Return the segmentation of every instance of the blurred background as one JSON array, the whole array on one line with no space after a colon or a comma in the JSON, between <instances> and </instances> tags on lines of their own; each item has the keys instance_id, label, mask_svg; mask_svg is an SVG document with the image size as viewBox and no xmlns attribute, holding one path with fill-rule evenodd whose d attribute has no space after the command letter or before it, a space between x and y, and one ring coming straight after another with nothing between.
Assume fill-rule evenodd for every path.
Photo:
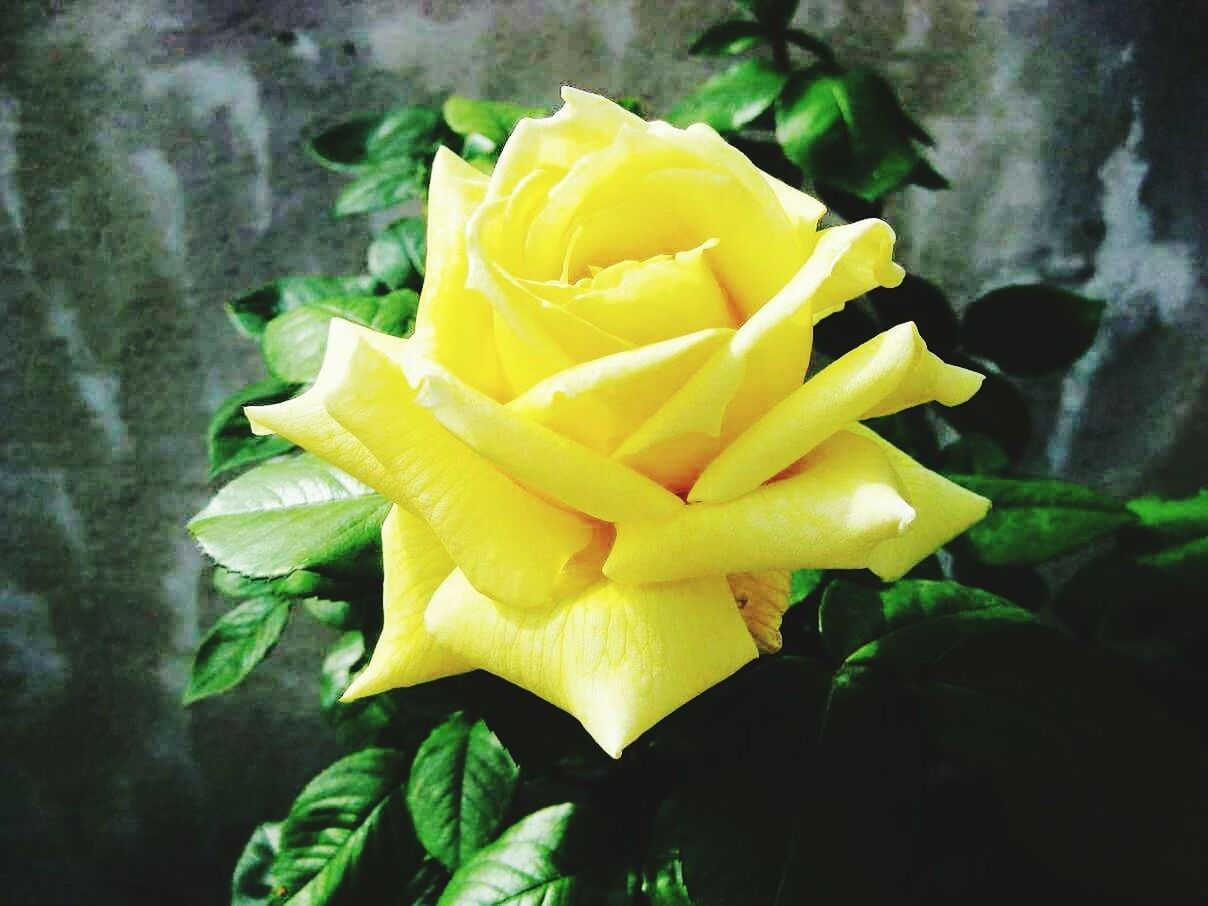
<instances>
[{"instance_id":1,"label":"blurred background","mask_svg":"<svg viewBox=\"0 0 1208 906\"><path fill-rule=\"evenodd\" d=\"M721 64L686 55L702 26L732 12L729 3L644 0L373 0L0 0L0 261L3 529L0 592L3 601L4 771L1 887L11 903L225 903L233 860L255 824L281 815L305 780L340 752L316 705L323 629L296 620L270 662L234 693L184 709L179 703L194 645L225 605L210 591L206 565L182 526L210 494L202 432L223 397L259 375L258 353L227 324L222 301L279 274L359 272L373 220L335 220L327 213L343 181L308 160L302 140L348 115L458 94L553 106L562 82L613 95L637 95L658 115ZM1094 347L1067 375L1024 382L1039 429L1026 458L1030 470L1073 478L1108 492L1188 492L1205 482L1208 438L1206 262L1205 70L1201 39L1208 31L1208 3L1122 0L803 0L796 24L827 39L844 61L880 68L937 142L931 159L953 185L943 193L910 188L891 197L885 216L900 233L899 261L963 303L1008 282L1047 282L1107 300L1106 320Z\"/></svg>"}]
</instances>

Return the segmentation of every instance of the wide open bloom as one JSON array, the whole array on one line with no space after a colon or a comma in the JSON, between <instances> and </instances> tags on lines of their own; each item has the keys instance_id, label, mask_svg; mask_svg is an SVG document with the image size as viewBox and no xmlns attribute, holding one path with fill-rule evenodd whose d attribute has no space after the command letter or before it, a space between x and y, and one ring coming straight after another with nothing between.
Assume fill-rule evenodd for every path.
<instances>
[{"instance_id":1,"label":"wide open bloom","mask_svg":"<svg viewBox=\"0 0 1208 906\"><path fill-rule=\"evenodd\" d=\"M709 128L647 123L601 97L568 88L556 116L520 122L489 179L443 148L434 162L430 191L426 280L413 336L405 341L342 321L333 322L322 372L307 392L285 403L247 410L257 431L280 433L375 488L396 504L383 526L385 625L372 659L344 696L350 699L482 667L570 711L613 757L658 720L779 642L792 568L867 568L894 579L985 514L988 502L924 468L858 422L930 401L957 405L977 391L981 376L936 359L911 323L895 327L827 366L804 383L814 323L873 287L898 285L904 273L891 259L894 232L877 219L818 231L819 202L763 173Z\"/></svg>"}]
</instances>

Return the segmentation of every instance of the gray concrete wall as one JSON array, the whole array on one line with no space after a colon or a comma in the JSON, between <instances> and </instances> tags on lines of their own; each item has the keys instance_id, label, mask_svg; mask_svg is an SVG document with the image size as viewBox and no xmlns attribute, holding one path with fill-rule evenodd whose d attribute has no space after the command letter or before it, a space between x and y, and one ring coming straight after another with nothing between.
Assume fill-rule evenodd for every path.
<instances>
[{"instance_id":1,"label":"gray concrete wall","mask_svg":"<svg viewBox=\"0 0 1208 906\"><path fill-rule=\"evenodd\" d=\"M318 125L406 100L435 101L448 92L552 104L562 81L609 93L639 94L660 112L716 65L688 58L685 49L701 25L729 11L726 2L539 0L404 3L382 0L0 0L0 361L4 424L2 450L5 750L2 887L15 903L221 903L233 856L255 821L280 815L301 783L339 750L315 709L321 631L297 621L269 665L237 693L184 711L177 705L193 644L221 610L182 524L207 498L202 430L217 401L259 373L254 349L234 337L220 308L224 298L280 273L358 270L369 227L363 219L335 223L325 214L341 183L306 160L299 142ZM1108 299L1109 318L1098 344L1068 377L1029 384L1043 430L1030 462L1109 490L1187 490L1205 481L1205 201L1204 4L1198 2L899 0L804 0L798 23L829 38L844 59L882 67L938 141L936 164L954 183L947 193L908 190L889 206L905 264L965 301L1011 280L1047 280Z\"/></svg>"}]
</instances>

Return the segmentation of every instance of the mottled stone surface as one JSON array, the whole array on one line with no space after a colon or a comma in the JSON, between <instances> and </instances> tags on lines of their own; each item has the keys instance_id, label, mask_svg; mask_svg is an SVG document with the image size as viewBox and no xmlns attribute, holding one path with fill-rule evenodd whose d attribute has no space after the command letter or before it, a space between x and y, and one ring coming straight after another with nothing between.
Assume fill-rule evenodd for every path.
<instances>
[{"instance_id":1,"label":"mottled stone surface","mask_svg":"<svg viewBox=\"0 0 1208 906\"><path fill-rule=\"evenodd\" d=\"M552 104L562 81L610 93L641 94L659 112L716 65L685 56L692 35L729 5L648 0L522 0L472 3L320 0L4 0L0 5L0 347L4 426L2 442L5 759L2 887L13 903L222 903L234 855L255 822L280 815L302 782L339 751L317 714L317 662L326 634L298 620L267 667L237 693L184 711L178 704L192 645L221 609L182 525L208 495L201 432L216 402L259 372L255 350L234 337L220 309L223 298L279 273L359 270L370 224L327 217L340 181L306 160L299 139L348 113L456 93ZM1107 298L1109 321L1094 349L1067 377L1029 384L1043 430L1030 461L1110 490L1187 490L1205 481L1206 416L1205 191L1204 4L1003 0L806 0L798 23L830 38L844 59L883 68L938 141L934 157L955 188L942 194L909 189L890 205L905 264L965 301L1012 280L1045 280Z\"/></svg>"}]
</instances>

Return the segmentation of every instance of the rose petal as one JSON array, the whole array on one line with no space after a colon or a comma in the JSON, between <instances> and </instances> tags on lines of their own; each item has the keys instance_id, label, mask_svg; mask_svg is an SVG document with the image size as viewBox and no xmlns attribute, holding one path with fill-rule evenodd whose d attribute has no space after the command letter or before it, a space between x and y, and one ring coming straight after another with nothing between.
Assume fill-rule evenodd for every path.
<instances>
[{"instance_id":1,"label":"rose petal","mask_svg":"<svg viewBox=\"0 0 1208 906\"><path fill-rule=\"evenodd\" d=\"M557 576L570 557L589 543L593 529L588 521L549 504L516 483L454 437L415 401L415 394L399 366L363 340L358 340L343 363L343 370L323 399L327 412L380 461L392 482L383 492L427 522L457 565L463 569L474 586L501 600L534 604L547 600Z\"/></svg>"},{"instance_id":2,"label":"rose petal","mask_svg":"<svg viewBox=\"0 0 1208 906\"><path fill-rule=\"evenodd\" d=\"M644 258L663 251L690 249L713 237L720 242L709 254L721 282L744 317L753 313L785 284L804 258L795 230L769 185L747 159L705 125L680 130L663 123L624 127L606 147L579 160L550 192L548 202L533 221L526 240L526 275L535 279L553 279L562 271L562 254L577 226L588 226L587 217L620 205L644 235L676 236L675 244L643 249L634 248L626 232L609 220L592 223L592 228L576 239L581 261L570 268L572 280L586 264L607 265L626 258Z\"/></svg>"},{"instance_id":3,"label":"rose petal","mask_svg":"<svg viewBox=\"0 0 1208 906\"><path fill-rule=\"evenodd\" d=\"M724 578L644 586L624 586L601 579L569 594L548 609L521 609L497 603L476 592L458 571L436 591L425 615L427 626L436 638L468 660L572 713L602 748L616 759L627 745L668 714L728 676L758 655Z\"/></svg>"},{"instance_id":4,"label":"rose petal","mask_svg":"<svg viewBox=\"0 0 1208 906\"><path fill-rule=\"evenodd\" d=\"M584 279L575 284L522 281L532 291L613 335L639 345L649 344L712 327L735 327L735 322L726 298L705 258L706 252L716 243L705 243L692 250L636 261L624 261L601 270L593 277Z\"/></svg>"},{"instance_id":5,"label":"rose petal","mask_svg":"<svg viewBox=\"0 0 1208 906\"><path fill-rule=\"evenodd\" d=\"M424 625L424 612L434 592L455 568L435 534L424 521L395 505L382 525L382 550L384 571L383 602L383 627L369 663L358 675L340 698L346 702L381 692L467 672L473 666L437 642Z\"/></svg>"},{"instance_id":6,"label":"rose petal","mask_svg":"<svg viewBox=\"0 0 1208 906\"><path fill-rule=\"evenodd\" d=\"M616 446L684 384L735 331L726 329L710 329L586 362L550 376L507 404L519 416L548 427L593 449L611 454Z\"/></svg>"},{"instance_id":7,"label":"rose petal","mask_svg":"<svg viewBox=\"0 0 1208 906\"><path fill-rule=\"evenodd\" d=\"M793 224L804 253L808 255L812 250L817 240L817 225L827 209L822 202L770 175L761 171L761 174L772 190L785 213Z\"/></svg>"},{"instance_id":8,"label":"rose petal","mask_svg":"<svg viewBox=\"0 0 1208 906\"><path fill-rule=\"evenodd\" d=\"M869 556L868 567L884 580L898 579L916 564L984 517L990 506L989 500L958 485L919 464L908 455L863 426L853 426L852 432L874 442L888 458L901 481L907 498L918 515L903 536L883 541Z\"/></svg>"},{"instance_id":9,"label":"rose petal","mask_svg":"<svg viewBox=\"0 0 1208 906\"><path fill-rule=\"evenodd\" d=\"M486 177L442 146L434 159L429 193L438 202L429 206L427 228L427 252L424 285L416 317L415 339L429 349L432 356L464 380L493 397L499 397L503 391L503 380L494 341L494 313L486 299L466 287L467 261L465 233L470 218L482 203L486 190Z\"/></svg>"},{"instance_id":10,"label":"rose petal","mask_svg":"<svg viewBox=\"0 0 1208 906\"><path fill-rule=\"evenodd\" d=\"M564 85L561 94L564 104L553 116L537 119L524 118L520 121L505 144L491 177L488 197L493 200L509 196L526 176L538 168L549 167L568 169L584 156L608 145L619 131L625 127L646 126L644 121L606 98Z\"/></svg>"},{"instance_id":11,"label":"rose petal","mask_svg":"<svg viewBox=\"0 0 1208 906\"><path fill-rule=\"evenodd\" d=\"M690 501L718 502L744 495L801 458L825 439L851 423L934 400L951 406L965 401L975 393L983 379L977 373L945 363L928 351L913 322L895 326L833 362L771 409L736 439L705 469L689 494Z\"/></svg>"},{"instance_id":12,"label":"rose petal","mask_svg":"<svg viewBox=\"0 0 1208 906\"><path fill-rule=\"evenodd\" d=\"M451 373L421 359L403 362L408 381L416 388L416 401L434 416L443 426L481 456L532 489L572 509L608 522L670 516L684 506L682 500L651 480L600 453L522 417L456 379Z\"/></svg>"},{"instance_id":13,"label":"rose petal","mask_svg":"<svg viewBox=\"0 0 1208 906\"><path fill-rule=\"evenodd\" d=\"M706 464L761 415L800 386L810 354L814 306L833 309L876 286L892 286L901 281L904 271L891 260L894 232L882 221L868 220L821 231L815 251L787 285L739 329L731 341L626 440L613 455L676 491L690 488Z\"/></svg>"},{"instance_id":14,"label":"rose petal","mask_svg":"<svg viewBox=\"0 0 1208 906\"><path fill-rule=\"evenodd\" d=\"M898 477L884 452L872 441L843 432L829 439L793 468L793 475L763 486L736 500L717 504L691 504L669 519L618 524L615 543L602 571L616 581L634 583L658 582L777 569L863 567L877 545L904 532L915 514L901 494Z\"/></svg>"},{"instance_id":15,"label":"rose petal","mask_svg":"<svg viewBox=\"0 0 1208 906\"><path fill-rule=\"evenodd\" d=\"M489 301L495 312L495 339L500 361L512 395L522 392L536 382L574 364L631 348L632 344L596 327L563 307L543 300L498 264L496 250L507 242L504 219L508 201L486 203L473 215L467 230L469 262L467 286L482 293Z\"/></svg>"},{"instance_id":16,"label":"rose petal","mask_svg":"<svg viewBox=\"0 0 1208 906\"><path fill-rule=\"evenodd\" d=\"M364 445L328 414L324 404L327 397L340 383L346 363L358 341L371 343L393 355L400 355L407 341L374 331L340 318L333 318L330 323L324 360L314 383L303 393L292 399L273 405L244 407L254 434L278 434L331 463L393 500L403 491L393 477Z\"/></svg>"},{"instance_id":17,"label":"rose petal","mask_svg":"<svg viewBox=\"0 0 1208 906\"><path fill-rule=\"evenodd\" d=\"M791 588L791 573L787 569L753 573L739 573L727 577L740 613L748 630L760 651L766 653L775 653L782 648L782 638L780 630L783 615L788 607Z\"/></svg>"}]
</instances>

